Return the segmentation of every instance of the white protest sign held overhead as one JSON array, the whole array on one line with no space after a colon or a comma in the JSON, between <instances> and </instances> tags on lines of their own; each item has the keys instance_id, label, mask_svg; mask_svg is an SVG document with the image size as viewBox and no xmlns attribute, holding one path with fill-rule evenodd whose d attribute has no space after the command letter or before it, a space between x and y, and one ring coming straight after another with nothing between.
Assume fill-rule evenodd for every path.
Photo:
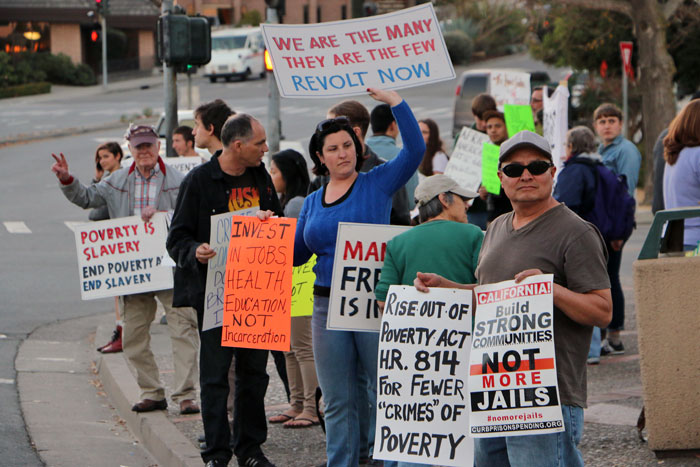
<instances>
[{"instance_id":1,"label":"white protest sign held overhead","mask_svg":"<svg viewBox=\"0 0 700 467\"><path fill-rule=\"evenodd\" d=\"M473 440L468 434L469 418L469 396L467 386L472 315L472 292L467 290L432 288L429 293L418 292L414 287L392 285L388 292L381 324L377 376L377 414L374 457L378 459L401 461L431 465L472 467L473 463Z\"/></svg>"},{"instance_id":2,"label":"white protest sign held overhead","mask_svg":"<svg viewBox=\"0 0 700 467\"><path fill-rule=\"evenodd\" d=\"M232 216L254 216L260 207L256 206L251 208L210 216L210 246L217 254L207 262L207 271L202 329L204 331L222 326L223 322L225 287L225 272L231 235Z\"/></svg>"},{"instance_id":3,"label":"white protest sign held overhead","mask_svg":"<svg viewBox=\"0 0 700 467\"><path fill-rule=\"evenodd\" d=\"M384 260L387 242L397 235L411 228L406 226L352 223L340 222L338 227L327 322L327 329L363 331L378 331L380 326L380 316L374 292L379 279Z\"/></svg>"},{"instance_id":4,"label":"white protest sign held overhead","mask_svg":"<svg viewBox=\"0 0 700 467\"><path fill-rule=\"evenodd\" d=\"M566 155L565 149L566 141L566 135L568 128L568 105L570 93L567 86L563 85L559 85L551 97L548 97L547 92L543 92L543 135L550 145L554 164L557 168L556 176L561 171Z\"/></svg>"},{"instance_id":5,"label":"white protest sign held overhead","mask_svg":"<svg viewBox=\"0 0 700 467\"><path fill-rule=\"evenodd\" d=\"M530 276L517 284L513 281L508 281L475 287L477 307L470 359L469 382L470 404L470 433L474 438L554 433L564 431L557 381L553 327L553 274Z\"/></svg>"},{"instance_id":6,"label":"white protest sign held overhead","mask_svg":"<svg viewBox=\"0 0 700 467\"><path fill-rule=\"evenodd\" d=\"M134 216L82 224L74 226L75 240L77 249L81 298L86 300L168 289L173 288L173 274L171 268L161 267L167 234L166 214L158 212L146 223L138 216Z\"/></svg>"},{"instance_id":7,"label":"white protest sign held overhead","mask_svg":"<svg viewBox=\"0 0 700 467\"><path fill-rule=\"evenodd\" d=\"M531 96L530 85L530 74L526 72L490 70L490 92L497 104L498 110L503 111L505 104L522 105L529 105Z\"/></svg>"},{"instance_id":8,"label":"white protest sign held overhead","mask_svg":"<svg viewBox=\"0 0 700 467\"><path fill-rule=\"evenodd\" d=\"M482 152L484 143L490 142L488 135L466 127L463 127L460 134L445 170L445 175L450 177L463 187L476 192L481 184L482 176Z\"/></svg>"},{"instance_id":9,"label":"white protest sign held overhead","mask_svg":"<svg viewBox=\"0 0 700 467\"><path fill-rule=\"evenodd\" d=\"M265 43L272 60L275 77L282 97L339 97L366 94L367 87L377 87L383 89L398 89L429 84L454 78L455 74L442 35L438 21L431 3L382 15L326 23L289 25L281 24L261 24Z\"/></svg>"}]
</instances>

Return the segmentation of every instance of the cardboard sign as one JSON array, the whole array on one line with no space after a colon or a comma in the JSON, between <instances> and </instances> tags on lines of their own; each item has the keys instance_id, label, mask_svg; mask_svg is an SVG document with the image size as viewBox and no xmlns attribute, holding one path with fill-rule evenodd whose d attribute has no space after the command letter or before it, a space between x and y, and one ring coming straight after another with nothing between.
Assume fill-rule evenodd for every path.
<instances>
[{"instance_id":1,"label":"cardboard sign","mask_svg":"<svg viewBox=\"0 0 700 467\"><path fill-rule=\"evenodd\" d=\"M445 80L453 79L455 75L432 4L428 3L419 6L382 15L326 23L289 25L279 24L261 24L264 40L272 60L275 77L282 97L339 97L366 94L367 87L376 87L384 89L398 89L434 83Z\"/></svg>"},{"instance_id":2,"label":"cardboard sign","mask_svg":"<svg viewBox=\"0 0 700 467\"><path fill-rule=\"evenodd\" d=\"M380 315L376 301L374 290L379 280L386 250L386 243L397 235L411 228L407 226L400 226L373 224L350 223L340 222L338 227L327 322L327 329L378 332L380 327Z\"/></svg>"},{"instance_id":3,"label":"cardboard sign","mask_svg":"<svg viewBox=\"0 0 700 467\"><path fill-rule=\"evenodd\" d=\"M489 193L499 195L501 186L498 176L498 161L500 153L500 149L499 146L489 143L483 143L482 172L482 184Z\"/></svg>"},{"instance_id":4,"label":"cardboard sign","mask_svg":"<svg viewBox=\"0 0 700 467\"><path fill-rule=\"evenodd\" d=\"M191 170L196 167L202 164L202 158L198 156L189 156L187 157L163 157L164 162L169 166L174 168L183 173L183 174L187 174Z\"/></svg>"},{"instance_id":5,"label":"cardboard sign","mask_svg":"<svg viewBox=\"0 0 700 467\"><path fill-rule=\"evenodd\" d=\"M463 187L476 192L481 184L482 176L482 153L484 144L490 141L489 137L485 134L471 129L463 126L444 173L450 177Z\"/></svg>"},{"instance_id":6,"label":"cardboard sign","mask_svg":"<svg viewBox=\"0 0 700 467\"><path fill-rule=\"evenodd\" d=\"M143 222L139 216L134 216L76 225L74 229L78 260L81 299L85 300L133 294L173 288L173 274L171 268L161 267L167 234L166 213L157 213L147 222Z\"/></svg>"},{"instance_id":7,"label":"cardboard sign","mask_svg":"<svg viewBox=\"0 0 700 467\"><path fill-rule=\"evenodd\" d=\"M311 259L303 265L299 266L293 268L293 276L291 306L291 317L304 316L311 316L313 313L313 286L316 277L313 269L316 264L316 256L312 255Z\"/></svg>"},{"instance_id":8,"label":"cardboard sign","mask_svg":"<svg viewBox=\"0 0 700 467\"><path fill-rule=\"evenodd\" d=\"M263 222L256 217L234 216L232 220L225 277L224 302L224 314L222 334L222 346L290 351L290 341L293 247L296 224L296 218L272 218Z\"/></svg>"},{"instance_id":9,"label":"cardboard sign","mask_svg":"<svg viewBox=\"0 0 700 467\"><path fill-rule=\"evenodd\" d=\"M472 438L554 433L564 431L557 381L553 327L553 274L530 276L518 284L513 281L508 281L476 287L477 307L470 359L469 383L470 401L470 431Z\"/></svg>"},{"instance_id":10,"label":"cardboard sign","mask_svg":"<svg viewBox=\"0 0 700 467\"><path fill-rule=\"evenodd\" d=\"M391 285L387 294L380 333L377 381L377 415L374 457L380 459L450 466L473 466L473 440L468 436L469 398L467 386L469 351L471 346L472 292L467 290L432 288L429 293L420 293L413 287Z\"/></svg>"},{"instance_id":11,"label":"cardboard sign","mask_svg":"<svg viewBox=\"0 0 700 467\"><path fill-rule=\"evenodd\" d=\"M203 332L223 325L224 296L224 282L229 243L231 234L232 218L236 216L254 216L260 207L256 206L252 208L210 216L210 238L209 245L217 254L207 262L207 270L202 328Z\"/></svg>"},{"instance_id":12,"label":"cardboard sign","mask_svg":"<svg viewBox=\"0 0 700 467\"><path fill-rule=\"evenodd\" d=\"M568 103L570 94L567 86L559 85L551 97L548 96L546 90L543 94L543 135L550 145L553 161L558 170L554 173L557 177L563 166L564 161L566 157L566 134L568 130Z\"/></svg>"},{"instance_id":13,"label":"cardboard sign","mask_svg":"<svg viewBox=\"0 0 700 467\"><path fill-rule=\"evenodd\" d=\"M504 104L504 115L508 136L511 137L523 130L535 132L535 126L531 105L520 105Z\"/></svg>"},{"instance_id":14,"label":"cardboard sign","mask_svg":"<svg viewBox=\"0 0 700 467\"><path fill-rule=\"evenodd\" d=\"M490 86L490 93L496 101L497 107L502 112L505 104L523 105L529 105L530 101L530 73L523 72L491 70L489 82Z\"/></svg>"}]
</instances>

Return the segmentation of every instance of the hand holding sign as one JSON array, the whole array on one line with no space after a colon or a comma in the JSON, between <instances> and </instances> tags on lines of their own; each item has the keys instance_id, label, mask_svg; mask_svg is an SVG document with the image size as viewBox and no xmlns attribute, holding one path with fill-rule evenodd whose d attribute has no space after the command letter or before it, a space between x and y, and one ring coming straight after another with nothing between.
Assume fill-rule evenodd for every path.
<instances>
[{"instance_id":1,"label":"hand holding sign","mask_svg":"<svg viewBox=\"0 0 700 467\"><path fill-rule=\"evenodd\" d=\"M393 107L401 103L402 99L398 93L394 91L388 90L384 90L377 88L368 88L369 95L376 100L387 104L392 107Z\"/></svg>"}]
</instances>

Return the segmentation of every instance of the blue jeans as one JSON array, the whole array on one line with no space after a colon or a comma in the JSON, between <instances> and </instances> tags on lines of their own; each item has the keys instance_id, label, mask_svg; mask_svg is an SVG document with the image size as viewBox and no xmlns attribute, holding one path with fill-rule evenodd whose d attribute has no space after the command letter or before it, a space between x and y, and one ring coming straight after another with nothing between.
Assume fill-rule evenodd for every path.
<instances>
[{"instance_id":1,"label":"blue jeans","mask_svg":"<svg viewBox=\"0 0 700 467\"><path fill-rule=\"evenodd\" d=\"M323 394L325 408L327 465L334 467L358 467L360 451L360 416L366 416L366 411L359 407L362 391L371 391L376 399L376 385L377 361L379 334L372 332L330 331L326 329L329 298L315 295L312 322L313 349L318 379ZM369 415L370 419L375 419L376 411L373 403ZM362 373L366 374L366 382L360 383ZM363 406L368 403L366 397Z\"/></svg>"},{"instance_id":2,"label":"blue jeans","mask_svg":"<svg viewBox=\"0 0 700 467\"><path fill-rule=\"evenodd\" d=\"M475 439L475 467L529 467L533 466L544 467L583 467L583 459L578 447L583 431L583 408L573 406L563 405L562 410L565 432L547 434Z\"/></svg>"},{"instance_id":3,"label":"blue jeans","mask_svg":"<svg viewBox=\"0 0 700 467\"><path fill-rule=\"evenodd\" d=\"M382 463L384 467L424 467L432 465L433 464L421 464L402 461L392 461L386 460Z\"/></svg>"},{"instance_id":4,"label":"blue jeans","mask_svg":"<svg viewBox=\"0 0 700 467\"><path fill-rule=\"evenodd\" d=\"M601 354L601 329L595 326L594 325L588 356L588 358L599 358Z\"/></svg>"}]
</instances>

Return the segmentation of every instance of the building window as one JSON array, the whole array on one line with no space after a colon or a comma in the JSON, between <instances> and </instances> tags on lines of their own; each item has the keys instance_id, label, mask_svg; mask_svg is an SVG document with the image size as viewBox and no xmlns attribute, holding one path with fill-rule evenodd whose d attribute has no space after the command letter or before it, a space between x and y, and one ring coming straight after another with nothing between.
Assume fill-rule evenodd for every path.
<instances>
[{"instance_id":1,"label":"building window","mask_svg":"<svg viewBox=\"0 0 700 467\"><path fill-rule=\"evenodd\" d=\"M317 23L321 23L322 22L321 7L319 4L317 7L317 16L316 21Z\"/></svg>"},{"instance_id":2,"label":"building window","mask_svg":"<svg viewBox=\"0 0 700 467\"><path fill-rule=\"evenodd\" d=\"M343 20L347 19L347 5L341 5L341 19Z\"/></svg>"},{"instance_id":3,"label":"building window","mask_svg":"<svg viewBox=\"0 0 700 467\"><path fill-rule=\"evenodd\" d=\"M308 24L309 22L309 5L307 4L308 5L303 5L303 22L304 24Z\"/></svg>"}]
</instances>

